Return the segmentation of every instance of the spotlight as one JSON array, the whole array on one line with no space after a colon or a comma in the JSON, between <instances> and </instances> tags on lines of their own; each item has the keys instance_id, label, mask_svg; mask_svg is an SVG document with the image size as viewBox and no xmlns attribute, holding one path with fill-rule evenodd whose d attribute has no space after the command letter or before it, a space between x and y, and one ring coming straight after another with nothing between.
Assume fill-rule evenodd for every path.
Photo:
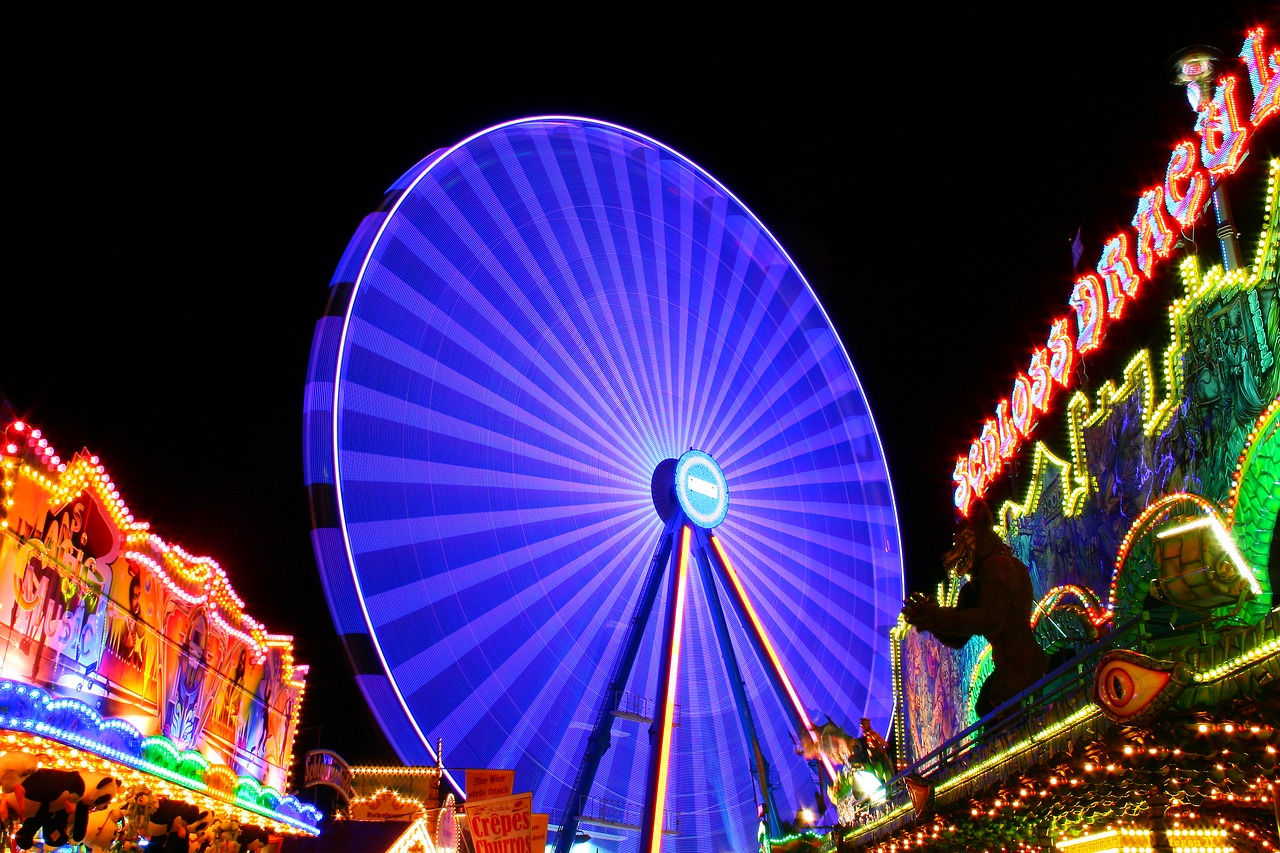
<instances>
[{"instance_id":1,"label":"spotlight","mask_svg":"<svg viewBox=\"0 0 1280 853\"><path fill-rule=\"evenodd\" d=\"M1222 51L1207 45L1194 45L1182 49L1171 56L1169 60L1173 76L1172 83L1186 86L1188 100L1193 110L1198 111L1212 99L1213 84L1221 73L1220 65L1224 58Z\"/></svg>"}]
</instances>

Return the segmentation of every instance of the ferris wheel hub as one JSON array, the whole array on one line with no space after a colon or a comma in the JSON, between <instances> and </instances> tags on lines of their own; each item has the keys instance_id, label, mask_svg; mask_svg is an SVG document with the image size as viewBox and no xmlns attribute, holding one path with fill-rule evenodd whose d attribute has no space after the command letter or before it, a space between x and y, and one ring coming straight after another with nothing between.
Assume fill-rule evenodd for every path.
<instances>
[{"instance_id":1,"label":"ferris wheel hub","mask_svg":"<svg viewBox=\"0 0 1280 853\"><path fill-rule=\"evenodd\" d=\"M726 477L718 464L709 454L699 450L691 449L680 457L675 466L674 475L674 489L677 502L691 522L705 529L711 529L719 525L727 515L728 505L728 493Z\"/></svg>"}]
</instances>

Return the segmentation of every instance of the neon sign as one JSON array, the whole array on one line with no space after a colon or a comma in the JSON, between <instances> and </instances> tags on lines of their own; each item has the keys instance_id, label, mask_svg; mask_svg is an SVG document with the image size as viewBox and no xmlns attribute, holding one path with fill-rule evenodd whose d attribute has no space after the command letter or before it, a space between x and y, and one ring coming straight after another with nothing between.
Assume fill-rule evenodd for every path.
<instances>
[{"instance_id":1,"label":"neon sign","mask_svg":"<svg viewBox=\"0 0 1280 853\"><path fill-rule=\"evenodd\" d=\"M982 495L1031 434L1058 391L1068 387L1076 357L1098 349L1110 325L1121 320L1130 301L1141 297L1142 287L1172 251L1175 240L1170 220L1188 227L1204 210L1214 180L1236 172L1244 157L1251 137L1263 123L1280 112L1280 48L1268 46L1263 28L1250 30L1239 55L1247 71L1253 102L1247 110L1242 103L1246 91L1230 73L1221 76L1211 97L1200 103L1194 128L1200 142L1184 141L1173 148L1163 184L1141 193L1133 219L1134 231L1117 234L1105 243L1094 271L1083 274L1075 282L1068 301L1075 318L1057 318L1051 325L1046 344L1033 352L1027 369L1016 376L1010 396L996 404L995 417L987 420L966 454L957 458L953 474L955 506L967 517L972 502Z\"/></svg>"}]
</instances>

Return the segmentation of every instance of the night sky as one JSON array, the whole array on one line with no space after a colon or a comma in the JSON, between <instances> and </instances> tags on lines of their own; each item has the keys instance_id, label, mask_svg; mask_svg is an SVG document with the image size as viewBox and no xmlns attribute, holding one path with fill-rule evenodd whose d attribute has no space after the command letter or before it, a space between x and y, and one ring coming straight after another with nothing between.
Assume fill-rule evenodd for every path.
<instances>
[{"instance_id":1,"label":"night sky","mask_svg":"<svg viewBox=\"0 0 1280 853\"><path fill-rule=\"evenodd\" d=\"M67 457L83 446L101 457L132 510L166 540L219 561L252 614L272 632L290 634L311 673L296 752L324 746L359 764L393 758L364 706L333 630L315 566L302 468L302 398L313 328L325 305L328 281L353 231L394 180L426 154L501 121L542 114L580 115L621 124L674 148L728 187L774 234L813 287L844 342L875 417L892 477L911 589L933 588L952 522L951 468L1067 303L1073 275L1071 240L1080 230L1086 264L1096 261L1101 242L1128 225L1140 192L1162 179L1172 145L1191 135L1194 118L1181 88L1171 84L1170 56L1189 44L1213 44L1233 62L1249 26L1263 22L1280 38L1276 3L1114 3L1024 5L1011 14L995 4L853 6L831 16L801 2L766 13L747 4L525 4L518 10L353 11L329 4L198 13L185 6L136 17L109 7L15 23L7 33L4 187L7 257L0 394Z\"/></svg>"}]
</instances>

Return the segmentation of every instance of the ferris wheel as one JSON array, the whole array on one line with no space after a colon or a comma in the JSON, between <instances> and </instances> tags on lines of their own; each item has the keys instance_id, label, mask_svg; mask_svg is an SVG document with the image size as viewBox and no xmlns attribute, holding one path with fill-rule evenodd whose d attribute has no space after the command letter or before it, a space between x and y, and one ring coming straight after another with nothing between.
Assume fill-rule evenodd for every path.
<instances>
[{"instance_id":1,"label":"ferris wheel","mask_svg":"<svg viewBox=\"0 0 1280 853\"><path fill-rule=\"evenodd\" d=\"M830 769L804 760L797 747L827 715L842 725L864 718L887 732L892 710L890 639L903 596L900 542L887 466L866 400L845 349L809 285L771 234L726 188L679 153L633 130L582 117L542 116L504 123L430 154L396 182L354 235L333 277L329 309L316 328L307 388L305 451L315 550L335 626L346 644L363 693L404 762L434 765L441 743L450 768L514 769L516 791L532 791L535 811L548 813L559 853L584 832L602 850L742 850L823 795Z\"/></svg>"}]
</instances>

